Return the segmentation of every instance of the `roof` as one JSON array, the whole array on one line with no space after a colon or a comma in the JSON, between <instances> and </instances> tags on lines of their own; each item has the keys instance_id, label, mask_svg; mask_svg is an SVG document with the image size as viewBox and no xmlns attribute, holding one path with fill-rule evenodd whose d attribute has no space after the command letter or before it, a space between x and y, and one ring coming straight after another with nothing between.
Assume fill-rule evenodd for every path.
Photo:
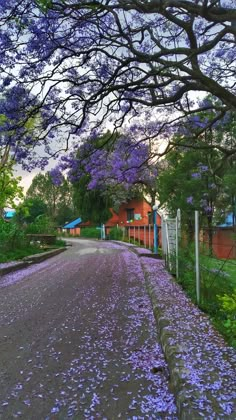
<instances>
[{"instance_id":1,"label":"roof","mask_svg":"<svg viewBox=\"0 0 236 420\"><path fill-rule=\"evenodd\" d=\"M217 226L220 227L228 227L233 226L233 213L228 213L225 219L224 223L223 223Z\"/></svg>"},{"instance_id":2,"label":"roof","mask_svg":"<svg viewBox=\"0 0 236 420\"><path fill-rule=\"evenodd\" d=\"M63 229L67 229L74 228L79 224L82 222L81 218L78 218L73 221L69 223L64 225L63 228Z\"/></svg>"},{"instance_id":3,"label":"roof","mask_svg":"<svg viewBox=\"0 0 236 420\"><path fill-rule=\"evenodd\" d=\"M12 218L15 214L16 213L15 210L8 210L4 212L4 217L8 219Z\"/></svg>"}]
</instances>

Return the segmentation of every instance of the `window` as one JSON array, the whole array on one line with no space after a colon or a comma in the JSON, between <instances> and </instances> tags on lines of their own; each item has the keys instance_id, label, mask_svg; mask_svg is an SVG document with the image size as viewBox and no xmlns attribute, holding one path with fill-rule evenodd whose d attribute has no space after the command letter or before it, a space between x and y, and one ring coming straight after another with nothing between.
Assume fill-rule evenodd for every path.
<instances>
[{"instance_id":1,"label":"window","mask_svg":"<svg viewBox=\"0 0 236 420\"><path fill-rule=\"evenodd\" d=\"M153 212L148 212L148 224L153 224Z\"/></svg>"},{"instance_id":2,"label":"window","mask_svg":"<svg viewBox=\"0 0 236 420\"><path fill-rule=\"evenodd\" d=\"M126 209L127 215L127 221L134 220L134 208L128 208Z\"/></svg>"}]
</instances>

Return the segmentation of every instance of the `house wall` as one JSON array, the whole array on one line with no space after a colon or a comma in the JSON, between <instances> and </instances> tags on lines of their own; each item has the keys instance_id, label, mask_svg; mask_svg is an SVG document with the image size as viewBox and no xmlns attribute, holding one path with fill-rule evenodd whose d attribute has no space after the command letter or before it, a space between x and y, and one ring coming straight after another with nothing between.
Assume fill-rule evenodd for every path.
<instances>
[{"instance_id":1,"label":"house wall","mask_svg":"<svg viewBox=\"0 0 236 420\"><path fill-rule=\"evenodd\" d=\"M112 214L111 218L107 221L106 225L109 226L114 227L112 226L117 226L115 225L119 224L119 215L115 213L113 209L109 209Z\"/></svg>"},{"instance_id":2,"label":"house wall","mask_svg":"<svg viewBox=\"0 0 236 420\"><path fill-rule=\"evenodd\" d=\"M112 215L105 225L106 229L106 234L108 235L112 227L117 226L126 228L130 227L130 237L135 239L141 243L148 245L148 240L153 247L153 220L151 220L151 225L149 225L149 219L148 214L152 212L151 206L143 199L140 200L134 199L127 203L123 203L120 207L118 215L115 213L113 209L110 209ZM86 227L91 225L89 221L85 223L80 223L79 227L67 229L67 233L71 235L81 235L81 228ZM140 214L140 220L133 219L131 223L127 221L127 209L134 209L134 214ZM157 224L160 228L161 222L161 217L157 214ZM128 236L128 230L125 235ZM134 227L137 228L135 231Z\"/></svg>"},{"instance_id":3,"label":"house wall","mask_svg":"<svg viewBox=\"0 0 236 420\"><path fill-rule=\"evenodd\" d=\"M213 236L213 251L215 255L219 258L226 258L224 259L236 258L236 231L233 230L233 228L227 228L216 228L215 232Z\"/></svg>"},{"instance_id":4,"label":"house wall","mask_svg":"<svg viewBox=\"0 0 236 420\"><path fill-rule=\"evenodd\" d=\"M227 259L236 259L236 230L232 227L214 227L213 231L212 246L213 255L218 258ZM209 238L207 230L200 232L200 240L207 249L209 248Z\"/></svg>"},{"instance_id":5,"label":"house wall","mask_svg":"<svg viewBox=\"0 0 236 420\"><path fill-rule=\"evenodd\" d=\"M151 206L144 200L137 200L133 199L135 200L131 200L127 203L123 203L120 207L119 212L119 224L124 225L129 225L129 223L127 223L127 208L134 208L134 213L136 214L140 214L141 218L140 220L134 220L132 223L138 226L144 225L148 225L148 212L151 212Z\"/></svg>"},{"instance_id":6,"label":"house wall","mask_svg":"<svg viewBox=\"0 0 236 420\"><path fill-rule=\"evenodd\" d=\"M145 246L152 248L154 243L153 222L151 217L151 224L149 224L149 219L148 214L152 213L152 209L150 205L144 199L140 200L134 199L126 203L124 203L120 206L118 215L114 214L108 221L105 226L106 230L106 235L109 235L111 228L118 225L120 228L124 228L124 237L129 237L131 241L135 239L136 241ZM132 222L127 221L127 209L131 209L134 208L134 214L139 214L141 218L138 220L133 219ZM159 214L157 214L158 238L159 246L161 246L161 218Z\"/></svg>"}]
</instances>

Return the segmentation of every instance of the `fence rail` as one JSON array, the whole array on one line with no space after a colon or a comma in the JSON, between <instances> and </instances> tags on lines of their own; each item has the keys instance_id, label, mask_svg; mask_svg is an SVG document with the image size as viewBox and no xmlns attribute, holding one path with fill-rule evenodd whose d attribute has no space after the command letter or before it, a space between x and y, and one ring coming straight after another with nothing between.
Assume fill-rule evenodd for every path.
<instances>
[{"instance_id":1,"label":"fence rail","mask_svg":"<svg viewBox=\"0 0 236 420\"><path fill-rule=\"evenodd\" d=\"M148 224L150 225L141 225L119 226L116 227L120 228L123 232L122 240L128 239L129 243L135 243L139 245L143 245L146 248L153 249L154 247L154 228L153 224ZM162 241L161 226L157 226L157 231L158 247L161 247L162 243ZM109 233L111 229L110 227L106 227L106 236L109 237Z\"/></svg>"}]
</instances>

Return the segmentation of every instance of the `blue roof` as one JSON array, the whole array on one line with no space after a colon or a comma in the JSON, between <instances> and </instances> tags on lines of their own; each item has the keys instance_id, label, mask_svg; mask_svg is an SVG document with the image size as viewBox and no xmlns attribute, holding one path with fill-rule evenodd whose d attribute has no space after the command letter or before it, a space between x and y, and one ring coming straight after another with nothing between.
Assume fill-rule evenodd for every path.
<instances>
[{"instance_id":1,"label":"blue roof","mask_svg":"<svg viewBox=\"0 0 236 420\"><path fill-rule=\"evenodd\" d=\"M228 215L227 215L223 224L217 225L220 227L226 227L233 226L233 213L228 213Z\"/></svg>"},{"instance_id":2,"label":"blue roof","mask_svg":"<svg viewBox=\"0 0 236 420\"><path fill-rule=\"evenodd\" d=\"M16 213L15 210L9 210L4 212L4 217L8 219L12 218L15 214Z\"/></svg>"},{"instance_id":3,"label":"blue roof","mask_svg":"<svg viewBox=\"0 0 236 420\"><path fill-rule=\"evenodd\" d=\"M74 228L79 224L82 222L81 218L78 218L73 221L69 223L64 225L63 228L63 229L67 229Z\"/></svg>"}]
</instances>

